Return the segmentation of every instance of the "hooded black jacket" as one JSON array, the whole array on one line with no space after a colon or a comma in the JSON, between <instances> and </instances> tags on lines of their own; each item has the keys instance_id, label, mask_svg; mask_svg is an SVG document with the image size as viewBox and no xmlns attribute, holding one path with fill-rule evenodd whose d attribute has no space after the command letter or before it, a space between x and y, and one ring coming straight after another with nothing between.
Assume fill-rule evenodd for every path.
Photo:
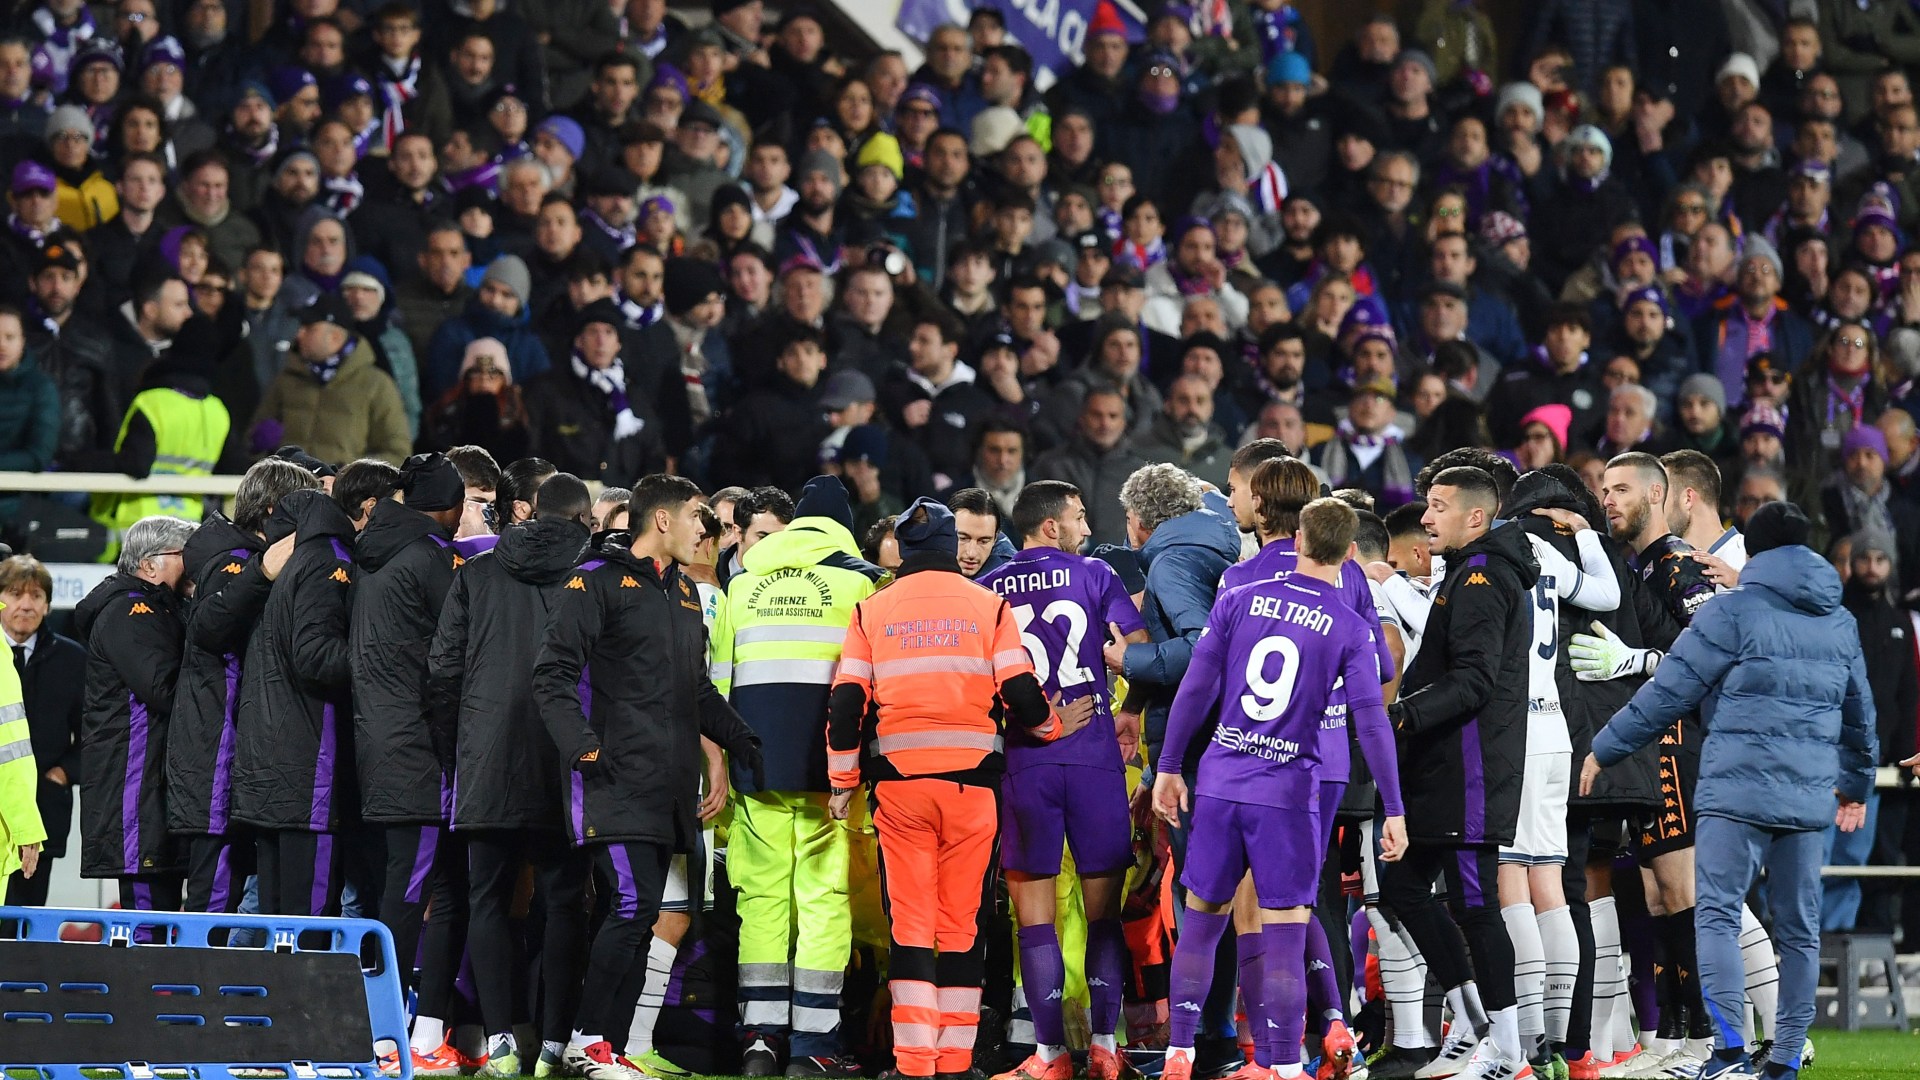
<instances>
[{"instance_id":1,"label":"hooded black jacket","mask_svg":"<svg viewBox=\"0 0 1920 1080\"><path fill-rule=\"evenodd\" d=\"M1400 698L1389 707L1396 731L1410 839L1456 844L1510 844L1516 828L1525 755L1528 696L1528 658L1532 636L1531 591L1540 574L1524 529L1503 523L1446 558L1446 576L1439 588L1415 662L1408 670Z\"/></svg>"},{"instance_id":2,"label":"hooded black jacket","mask_svg":"<svg viewBox=\"0 0 1920 1080\"><path fill-rule=\"evenodd\" d=\"M316 489L291 493L277 505L273 520L284 519L298 538L294 551L272 585L248 646L241 685L238 750L234 774L233 819L260 828L285 831L332 832L349 820L357 805L352 793L349 644L354 526L328 495Z\"/></svg>"},{"instance_id":3,"label":"hooded black jacket","mask_svg":"<svg viewBox=\"0 0 1920 1080\"><path fill-rule=\"evenodd\" d=\"M82 735L82 877L115 877L176 872L184 867L167 834L163 778L168 726L183 649L183 629L174 590L118 572L98 585L76 608L75 631L88 642L87 693Z\"/></svg>"},{"instance_id":4,"label":"hooded black jacket","mask_svg":"<svg viewBox=\"0 0 1920 1080\"><path fill-rule=\"evenodd\" d=\"M1625 563L1624 550L1611 536L1600 537L1621 588L1621 604L1611 612L1594 612L1568 604L1561 604L1556 663L1556 682L1568 728L1576 767L1590 752L1592 737L1629 699L1645 678L1638 676L1602 682L1583 682L1574 677L1566 645L1574 633L1593 634L1592 624L1598 622L1635 647L1643 647L1647 637L1641 621L1646 617L1658 625L1664 616L1650 600L1636 573ZM1579 565L1579 551L1572 537L1558 530L1550 520L1533 515L1534 508L1559 508L1579 513L1591 523L1602 521L1602 510L1584 489L1575 493L1560 480L1537 470L1519 477L1502 511L1533 535L1541 537ZM1591 796L1581 796L1576 785L1569 795L1569 805L1589 810L1596 816L1630 816L1658 808L1658 748L1650 744L1598 776Z\"/></svg>"},{"instance_id":5,"label":"hooded black jacket","mask_svg":"<svg viewBox=\"0 0 1920 1080\"><path fill-rule=\"evenodd\" d=\"M230 823L232 770L238 732L235 723L245 643L258 603L246 603L247 615L231 616L233 602L244 598L249 588L257 588L264 599L266 583L257 556L266 547L261 539L217 514L197 529L185 546L184 559L195 588L186 609L187 636L170 726L166 763L167 825L175 833L225 835ZM201 644L195 628L200 621L224 618L240 624L238 633L221 632L211 648Z\"/></svg>"},{"instance_id":6,"label":"hooded black jacket","mask_svg":"<svg viewBox=\"0 0 1920 1080\"><path fill-rule=\"evenodd\" d=\"M429 722L428 653L455 570L463 560L453 549L448 531L421 512L389 499L375 504L353 550L360 573L354 589L350 640L350 668L353 676L354 738L362 821L386 824L428 824L444 822L450 792L444 767L451 764L450 748L436 747Z\"/></svg>"},{"instance_id":7,"label":"hooded black jacket","mask_svg":"<svg viewBox=\"0 0 1920 1080\"><path fill-rule=\"evenodd\" d=\"M564 767L534 704L533 673L553 589L568 578L585 553L589 535L585 526L569 521L539 520L506 528L493 549L470 560L453 574L427 658L437 724L450 724L455 756L451 816L455 830L518 829L558 830L562 824Z\"/></svg>"},{"instance_id":8,"label":"hooded black jacket","mask_svg":"<svg viewBox=\"0 0 1920 1080\"><path fill-rule=\"evenodd\" d=\"M757 773L761 742L709 680L706 628L698 592L673 563L663 568L622 548L595 551L553 594L534 672L533 689L541 716L567 768L567 826L575 845L643 841L689 851L700 829L696 813L699 780L703 772L700 736L705 735ZM576 768L582 756L597 750L597 766L589 776Z\"/></svg>"}]
</instances>

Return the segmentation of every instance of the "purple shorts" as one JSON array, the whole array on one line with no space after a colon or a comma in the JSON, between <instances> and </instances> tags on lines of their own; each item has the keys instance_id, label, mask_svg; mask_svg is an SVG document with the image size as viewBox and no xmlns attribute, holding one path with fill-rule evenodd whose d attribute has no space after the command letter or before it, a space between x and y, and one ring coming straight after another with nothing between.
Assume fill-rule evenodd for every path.
<instances>
[{"instance_id":1,"label":"purple shorts","mask_svg":"<svg viewBox=\"0 0 1920 1080\"><path fill-rule=\"evenodd\" d=\"M1071 847L1078 874L1091 875L1121 872L1133 865L1132 826L1123 773L1089 766L1050 763L1032 765L1007 775L1002 784L1001 818L1002 834L1001 864L1004 869L1035 876L1052 876L1060 873L1063 845Z\"/></svg>"},{"instance_id":2,"label":"purple shorts","mask_svg":"<svg viewBox=\"0 0 1920 1080\"><path fill-rule=\"evenodd\" d=\"M1324 847L1317 809L1291 809L1235 802L1195 795L1185 864L1180 883L1191 893L1210 904L1230 903L1242 878L1251 870L1259 907L1270 909L1313 906L1317 897Z\"/></svg>"}]
</instances>

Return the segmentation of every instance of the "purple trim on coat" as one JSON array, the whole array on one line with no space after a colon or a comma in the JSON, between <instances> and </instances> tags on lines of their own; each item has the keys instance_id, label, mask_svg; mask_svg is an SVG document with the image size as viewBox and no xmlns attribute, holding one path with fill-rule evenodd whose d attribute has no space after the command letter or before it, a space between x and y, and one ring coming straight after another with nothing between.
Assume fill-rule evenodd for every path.
<instances>
[{"instance_id":1,"label":"purple trim on coat","mask_svg":"<svg viewBox=\"0 0 1920 1080\"><path fill-rule=\"evenodd\" d=\"M577 771L571 771L570 776L570 811L575 846L583 845L585 829L584 818L584 777Z\"/></svg>"},{"instance_id":2,"label":"purple trim on coat","mask_svg":"<svg viewBox=\"0 0 1920 1080\"><path fill-rule=\"evenodd\" d=\"M1482 843L1486 838L1486 789L1478 720L1477 715L1462 727L1460 735L1463 758L1463 840Z\"/></svg>"},{"instance_id":3,"label":"purple trim on coat","mask_svg":"<svg viewBox=\"0 0 1920 1080\"><path fill-rule=\"evenodd\" d=\"M223 835L228 831L230 823L232 769L237 740L236 713L241 672L240 655L226 652L224 659L226 694L223 707L221 731L217 747L209 812L209 833Z\"/></svg>"},{"instance_id":4,"label":"purple trim on coat","mask_svg":"<svg viewBox=\"0 0 1920 1080\"><path fill-rule=\"evenodd\" d=\"M352 559L351 554L342 541L337 538L330 537L329 540L333 554L339 561L351 563Z\"/></svg>"},{"instance_id":5,"label":"purple trim on coat","mask_svg":"<svg viewBox=\"0 0 1920 1080\"><path fill-rule=\"evenodd\" d=\"M148 737L149 717L146 705L129 691L129 732L124 769L122 797L122 831L123 872L130 874L141 873L140 858L141 835L140 805Z\"/></svg>"},{"instance_id":6,"label":"purple trim on coat","mask_svg":"<svg viewBox=\"0 0 1920 1080\"><path fill-rule=\"evenodd\" d=\"M323 833L329 828L334 780L336 749L336 708L331 702L323 704L318 751L314 774L314 786L309 819L309 830Z\"/></svg>"}]
</instances>

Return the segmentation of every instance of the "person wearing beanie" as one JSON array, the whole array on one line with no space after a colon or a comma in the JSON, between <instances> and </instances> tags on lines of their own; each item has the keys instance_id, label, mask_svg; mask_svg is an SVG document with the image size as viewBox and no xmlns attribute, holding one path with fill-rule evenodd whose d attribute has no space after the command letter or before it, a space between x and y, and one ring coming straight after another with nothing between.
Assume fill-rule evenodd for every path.
<instances>
[{"instance_id":1,"label":"person wearing beanie","mask_svg":"<svg viewBox=\"0 0 1920 1080\"><path fill-rule=\"evenodd\" d=\"M829 814L843 820L862 783L870 783L883 864L880 886L892 903L890 985L895 1059L902 1075L916 1078L969 1072L985 970L975 938L979 908L1000 819L998 791L1009 737L1050 744L1085 727L1101 695L1048 703L1008 601L960 575L954 515L936 501L922 497L897 518L894 531L904 559L893 584L860 602L854 609L831 694L827 746Z\"/></svg>"},{"instance_id":2,"label":"person wearing beanie","mask_svg":"<svg viewBox=\"0 0 1920 1080\"><path fill-rule=\"evenodd\" d=\"M1641 383L1654 393L1659 406L1659 419L1664 423L1671 423L1677 385L1697 370L1694 350L1689 339L1688 327L1672 318L1667 292L1660 284L1650 284L1627 291L1614 309L1612 297L1602 294L1591 307L1596 323L1613 327L1606 340L1615 354L1631 357L1639 367Z\"/></svg>"},{"instance_id":3,"label":"person wearing beanie","mask_svg":"<svg viewBox=\"0 0 1920 1080\"><path fill-rule=\"evenodd\" d=\"M1904 721L1920 707L1920 686L1916 686L1911 617L1898 603L1898 551L1893 537L1871 530L1853 533L1842 602L1857 625L1868 683L1872 686L1880 753L1875 764L1893 766L1915 756L1915 725ZM1871 904L1863 914L1859 879L1840 878L1825 880L1821 905L1823 932L1853 932L1858 922L1871 924L1876 914ZM1828 833L1828 865L1866 866L1876 845L1876 826L1849 833ZM1868 823L1877 822L1875 805L1880 799L1877 791L1868 801Z\"/></svg>"},{"instance_id":4,"label":"person wearing beanie","mask_svg":"<svg viewBox=\"0 0 1920 1080\"><path fill-rule=\"evenodd\" d=\"M1103 150L1110 145L1113 157L1131 169L1136 189L1141 194L1170 192L1189 173L1191 152L1202 144L1198 121L1193 110L1184 107L1188 67L1180 58L1159 50L1150 51L1139 63L1132 97L1114 129L1112 143L1102 142ZM1181 202L1163 209L1170 216L1190 206L1190 202ZM1102 128L1103 141L1109 129Z\"/></svg>"},{"instance_id":5,"label":"person wearing beanie","mask_svg":"<svg viewBox=\"0 0 1920 1080\"><path fill-rule=\"evenodd\" d=\"M58 180L56 215L61 223L80 235L112 218L120 211L117 191L91 153L96 135L95 127L86 110L77 105L68 104L56 108L47 120L45 135L51 167Z\"/></svg>"},{"instance_id":6,"label":"person wearing beanie","mask_svg":"<svg viewBox=\"0 0 1920 1080\"><path fill-rule=\"evenodd\" d=\"M1719 470L1722 478L1720 511L1730 510L1741 465L1740 443L1737 427L1727 405L1724 389L1718 378L1707 373L1696 373L1681 382L1675 395L1675 404L1667 450L1695 450L1707 456Z\"/></svg>"},{"instance_id":7,"label":"person wearing beanie","mask_svg":"<svg viewBox=\"0 0 1920 1080\"><path fill-rule=\"evenodd\" d=\"M1820 872L1830 827L1848 835L1864 826L1879 756L1872 694L1854 618L1844 610L1840 576L1809 544L1811 525L1792 503L1772 502L1755 509L1745 528L1749 560L1740 573L1740 587L1698 608L1689 629L1671 644L1671 657L1621 648L1620 667L1654 675L1595 737L1580 772L1579 789L1586 796L1600 773L1696 714L1706 718L1689 812L1694 815L1696 900L1683 943L1697 953L1701 994L1717 1017L1739 1017L1746 1004L1741 942L1745 897L1765 866L1779 963L1778 1002L1765 1078L1797 1077L1808 1025L1814 1017L1820 943ZM1714 1053L1701 1067L1702 1076L1749 1075L1743 1024L1724 1020L1711 1026Z\"/></svg>"},{"instance_id":8,"label":"person wearing beanie","mask_svg":"<svg viewBox=\"0 0 1920 1080\"><path fill-rule=\"evenodd\" d=\"M1568 450L1572 410L1564 404L1548 403L1534 408L1521 417L1519 427L1522 439L1516 454L1520 459L1523 471L1540 468L1549 463L1564 460ZM1551 443L1551 448L1536 446L1537 435L1543 433Z\"/></svg>"},{"instance_id":9,"label":"person wearing beanie","mask_svg":"<svg viewBox=\"0 0 1920 1080\"><path fill-rule=\"evenodd\" d=\"M465 883L465 847L450 838L441 797L451 780L453 746L438 737L427 659L460 557L451 544L465 505L465 488L458 469L440 453L408 456L399 471L399 501L383 497L374 504L355 543L351 620L347 637L349 666L354 682L352 743L358 771L358 819L385 835L385 884L378 913L400 949L423 957L416 977L410 964L407 982L418 996L414 1033L426 1026L443 1033L441 1042L414 1051L414 1060L431 1068L436 1052L445 1053L444 1027L451 1018L453 984L460 966L466 906L444 899ZM432 919L437 932L424 933L431 898Z\"/></svg>"},{"instance_id":10,"label":"person wearing beanie","mask_svg":"<svg viewBox=\"0 0 1920 1080\"><path fill-rule=\"evenodd\" d=\"M904 172L904 157L894 136L879 131L868 138L861 148L854 167L852 185L845 202L849 211L848 224L856 237L864 229L904 239L907 233L917 230L917 207L913 195L902 187Z\"/></svg>"},{"instance_id":11,"label":"person wearing beanie","mask_svg":"<svg viewBox=\"0 0 1920 1080\"><path fill-rule=\"evenodd\" d=\"M835 211L844 185L841 161L823 150L811 150L801 156L793 173L793 186L800 196L792 209L776 226L773 254L775 265L783 266L794 257L803 256L811 259L830 273L839 271L845 227Z\"/></svg>"},{"instance_id":12,"label":"person wearing beanie","mask_svg":"<svg viewBox=\"0 0 1920 1080\"><path fill-rule=\"evenodd\" d=\"M1896 583L1901 594L1920 585L1920 568L1913 565L1920 560L1920 507L1895 489L1887 476L1891 456L1885 435L1873 424L1859 424L1845 434L1839 448L1839 470L1822 486L1820 505L1824 521L1833 537L1865 530L1882 532L1897 539L1901 579Z\"/></svg>"},{"instance_id":13,"label":"person wearing beanie","mask_svg":"<svg viewBox=\"0 0 1920 1080\"><path fill-rule=\"evenodd\" d=\"M418 363L409 338L392 320L389 300L392 290L391 281L384 266L371 256L359 255L348 261L337 290L354 316L354 332L373 347L377 366L392 377L401 396L411 434L418 439L422 409Z\"/></svg>"},{"instance_id":14,"label":"person wearing beanie","mask_svg":"<svg viewBox=\"0 0 1920 1080\"><path fill-rule=\"evenodd\" d=\"M767 764L763 783L735 767L732 832L728 847L728 876L739 893L742 1022L747 1042L743 1069L751 1075L776 1075L776 1047L785 1046L790 1065L808 1076L845 1077L859 1075L838 1025L842 979L853 945L852 913L843 896L852 852L850 834L832 823L827 758L821 735L827 724L830 680L856 609L883 581L883 572L860 558L847 491L838 477L821 475L806 481L787 527L753 544L730 583L710 633L715 684L763 743Z\"/></svg>"},{"instance_id":15,"label":"person wearing beanie","mask_svg":"<svg viewBox=\"0 0 1920 1080\"><path fill-rule=\"evenodd\" d=\"M724 334L713 332L726 314L726 285L717 267L702 259L676 258L667 260L664 271L664 304L667 316L661 321L671 331L679 362L678 371L685 395L687 420L695 426L706 423L725 402L725 394L734 382L731 347ZM669 420L677 414L662 407ZM671 387L663 392L673 394Z\"/></svg>"},{"instance_id":16,"label":"person wearing beanie","mask_svg":"<svg viewBox=\"0 0 1920 1080\"><path fill-rule=\"evenodd\" d=\"M666 461L664 432L655 410L656 396L651 387L628 381L649 368L628 362L625 324L617 304L603 297L586 305L577 315L569 359L527 381L524 395L532 440L531 453L550 461L558 470L614 486L630 486L642 476L661 470Z\"/></svg>"},{"instance_id":17,"label":"person wearing beanie","mask_svg":"<svg viewBox=\"0 0 1920 1080\"><path fill-rule=\"evenodd\" d=\"M349 462L362 457L377 457L396 464L407 458L413 442L402 400L393 378L377 366L372 345L354 329L357 321L350 306L335 293L323 293L296 312L300 326L283 367L265 391L253 418L252 434L256 446L293 442L304 446L323 461Z\"/></svg>"},{"instance_id":18,"label":"person wearing beanie","mask_svg":"<svg viewBox=\"0 0 1920 1080\"><path fill-rule=\"evenodd\" d=\"M1557 294L1573 271L1582 266L1593 251L1608 243L1616 227L1639 216L1636 202L1621 180L1611 174L1613 147L1607 135L1594 125L1580 125L1564 141L1564 165L1555 173L1533 177L1533 186L1546 189L1533 205L1530 217L1531 271L1543 278L1549 290Z\"/></svg>"},{"instance_id":19,"label":"person wearing beanie","mask_svg":"<svg viewBox=\"0 0 1920 1080\"><path fill-rule=\"evenodd\" d=\"M486 267L477 290L460 316L444 321L431 337L422 371L422 390L424 398L437 398L455 384L467 343L481 337L494 337L506 345L515 383L523 385L552 366L549 353L530 323L529 301L533 283L527 264L518 255L501 255Z\"/></svg>"}]
</instances>

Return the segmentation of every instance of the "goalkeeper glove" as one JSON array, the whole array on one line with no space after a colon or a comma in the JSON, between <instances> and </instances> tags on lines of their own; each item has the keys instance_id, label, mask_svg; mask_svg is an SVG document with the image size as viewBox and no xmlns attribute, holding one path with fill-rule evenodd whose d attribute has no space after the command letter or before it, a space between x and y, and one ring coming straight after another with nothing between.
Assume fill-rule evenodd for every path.
<instances>
[{"instance_id":1,"label":"goalkeeper glove","mask_svg":"<svg viewBox=\"0 0 1920 1080\"><path fill-rule=\"evenodd\" d=\"M1607 681L1636 674L1652 675L1664 654L1658 650L1635 648L1627 645L1616 635L1599 622L1593 622L1591 627L1598 635L1574 634L1570 640L1568 650L1571 668L1579 680L1591 682Z\"/></svg>"}]
</instances>

